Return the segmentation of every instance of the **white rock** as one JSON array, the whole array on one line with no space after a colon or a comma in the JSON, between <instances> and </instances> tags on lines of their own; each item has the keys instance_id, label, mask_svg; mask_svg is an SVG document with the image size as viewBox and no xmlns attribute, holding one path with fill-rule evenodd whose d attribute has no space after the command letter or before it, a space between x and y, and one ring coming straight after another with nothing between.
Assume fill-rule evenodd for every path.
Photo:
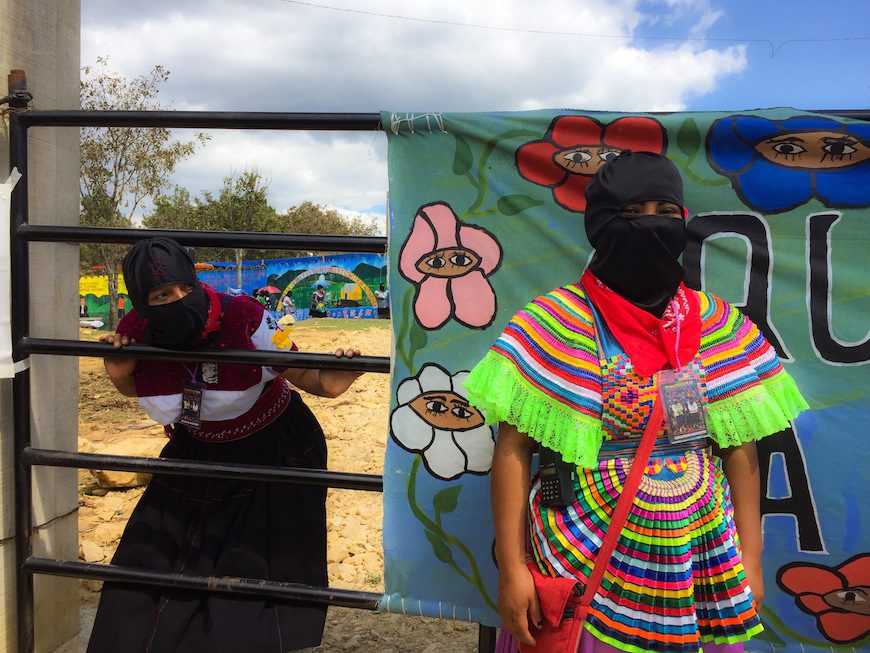
<instances>
[{"instance_id":1,"label":"white rock","mask_svg":"<svg viewBox=\"0 0 870 653\"><path fill-rule=\"evenodd\" d=\"M125 501L123 497L115 496L109 494L102 499L102 503L96 508L95 513L98 517L104 521L112 521L119 512L123 512Z\"/></svg>"},{"instance_id":2,"label":"white rock","mask_svg":"<svg viewBox=\"0 0 870 653\"><path fill-rule=\"evenodd\" d=\"M341 562L348 558L349 552L347 546L341 542L337 542L329 545L327 549L327 563Z\"/></svg>"},{"instance_id":3,"label":"white rock","mask_svg":"<svg viewBox=\"0 0 870 653\"><path fill-rule=\"evenodd\" d=\"M98 593L102 590L103 582L101 581L87 580L82 582L83 586L89 591L94 593Z\"/></svg>"},{"instance_id":4,"label":"white rock","mask_svg":"<svg viewBox=\"0 0 870 653\"><path fill-rule=\"evenodd\" d=\"M101 544L112 544L118 541L125 527L126 523L119 523L109 522L97 525L94 530L94 539Z\"/></svg>"},{"instance_id":5,"label":"white rock","mask_svg":"<svg viewBox=\"0 0 870 653\"><path fill-rule=\"evenodd\" d=\"M86 438L82 437L78 437L78 441L77 448L79 452L89 453L94 451L94 445L91 441Z\"/></svg>"},{"instance_id":6,"label":"white rock","mask_svg":"<svg viewBox=\"0 0 870 653\"><path fill-rule=\"evenodd\" d=\"M95 450L95 453L110 455L119 455L155 457L159 454L165 444L165 440L153 438L132 436L107 445ZM136 487L147 484L150 479L151 475L137 472L89 470L102 488L121 488Z\"/></svg>"},{"instance_id":7,"label":"white rock","mask_svg":"<svg viewBox=\"0 0 870 653\"><path fill-rule=\"evenodd\" d=\"M105 553L102 547L93 542L85 540L80 543L79 552L79 557L86 562L101 562L105 557Z\"/></svg>"},{"instance_id":8,"label":"white rock","mask_svg":"<svg viewBox=\"0 0 870 653\"><path fill-rule=\"evenodd\" d=\"M431 643L423 649L422 653L446 653L446 649L443 644L439 643Z\"/></svg>"}]
</instances>

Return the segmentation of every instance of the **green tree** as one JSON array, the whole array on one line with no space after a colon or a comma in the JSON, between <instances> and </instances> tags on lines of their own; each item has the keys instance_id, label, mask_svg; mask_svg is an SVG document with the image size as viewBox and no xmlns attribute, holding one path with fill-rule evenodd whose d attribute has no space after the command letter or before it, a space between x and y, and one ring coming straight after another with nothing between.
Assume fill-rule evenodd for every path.
<instances>
[{"instance_id":1,"label":"green tree","mask_svg":"<svg viewBox=\"0 0 870 653\"><path fill-rule=\"evenodd\" d=\"M217 195L205 190L200 198L191 201L189 192L176 186L171 195L160 195L154 202L154 211L143 220L144 226L151 228L267 232L303 234L352 235L377 235L377 227L358 217L349 220L342 217L338 211L308 202L292 207L284 213L277 213L268 201L269 184L255 168L238 174L230 174L224 178L222 187ZM243 259L263 259L277 256L275 250L228 248L204 248L196 253L199 261L235 261L237 273L236 285L241 285L241 268ZM310 253L286 250L284 254L288 256L306 255Z\"/></svg>"},{"instance_id":2,"label":"green tree","mask_svg":"<svg viewBox=\"0 0 870 653\"><path fill-rule=\"evenodd\" d=\"M338 211L307 201L299 205L291 207L284 213L279 213L277 217L277 227L285 233L307 234L373 236L378 234L377 226L368 222L359 215L349 219L343 217Z\"/></svg>"},{"instance_id":3,"label":"green tree","mask_svg":"<svg viewBox=\"0 0 870 653\"><path fill-rule=\"evenodd\" d=\"M162 195L155 199L153 212L144 218L143 225L149 228L261 232L274 231L276 212L268 203L268 183L255 168L224 177L221 190L216 195L204 190L201 198L191 202L189 191L176 186L171 195ZM237 272L237 284L241 286L241 270L243 258L267 258L271 250L224 247L220 248L202 248L196 252L199 261L235 261Z\"/></svg>"},{"instance_id":4,"label":"green tree","mask_svg":"<svg viewBox=\"0 0 870 653\"><path fill-rule=\"evenodd\" d=\"M232 174L225 177L219 193L216 197L206 190L198 207L198 219L202 229L226 231L269 232L274 230L276 213L268 202L268 183L255 168L236 175ZM209 248L198 254L199 260L235 260L237 275L236 285L241 288L242 263L245 258L267 258L272 250L233 248Z\"/></svg>"},{"instance_id":5,"label":"green tree","mask_svg":"<svg viewBox=\"0 0 870 653\"><path fill-rule=\"evenodd\" d=\"M153 203L154 207L152 213L143 218L143 226L150 228L169 229L179 229L192 230L204 228L200 225L199 206L191 198L190 193L187 189L176 185L173 189L171 194L161 194L154 198Z\"/></svg>"},{"instance_id":6,"label":"green tree","mask_svg":"<svg viewBox=\"0 0 870 653\"><path fill-rule=\"evenodd\" d=\"M98 227L132 227L134 217L147 197L156 197L167 185L167 180L179 162L192 154L209 137L197 133L191 141L175 140L170 130L163 128L107 128L87 127L81 129L81 171L80 175L81 225ZM129 80L107 69L108 58L99 57L95 65L82 67L81 92L81 107L86 110L160 110L161 106L156 99L160 85L168 79L169 73L164 67L157 65L147 74ZM81 247L81 259L92 265L96 263L105 267L109 289L109 328L113 328L117 319L118 275L120 263L127 248L119 245L87 244Z\"/></svg>"}]
</instances>

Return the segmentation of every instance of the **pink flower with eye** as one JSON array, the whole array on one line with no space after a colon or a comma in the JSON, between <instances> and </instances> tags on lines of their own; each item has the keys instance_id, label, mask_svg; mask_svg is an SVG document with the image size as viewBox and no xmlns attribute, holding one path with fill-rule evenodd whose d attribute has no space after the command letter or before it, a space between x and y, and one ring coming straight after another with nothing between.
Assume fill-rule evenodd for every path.
<instances>
[{"instance_id":1,"label":"pink flower with eye","mask_svg":"<svg viewBox=\"0 0 870 653\"><path fill-rule=\"evenodd\" d=\"M416 286L414 312L418 322L425 329L438 329L452 317L465 326L484 329L491 324L496 315L496 296L487 278L500 266L502 251L497 240L483 228L461 223L449 205L443 201L421 206L415 217L410 234L402 246L399 257L399 270L403 277Z\"/></svg>"}]
</instances>

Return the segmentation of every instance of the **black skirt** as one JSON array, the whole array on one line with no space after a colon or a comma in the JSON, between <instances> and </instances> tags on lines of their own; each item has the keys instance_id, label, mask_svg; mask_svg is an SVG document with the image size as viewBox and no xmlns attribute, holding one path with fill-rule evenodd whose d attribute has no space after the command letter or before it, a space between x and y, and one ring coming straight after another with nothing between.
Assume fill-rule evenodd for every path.
<instances>
[{"instance_id":1,"label":"black skirt","mask_svg":"<svg viewBox=\"0 0 870 653\"><path fill-rule=\"evenodd\" d=\"M200 576L237 576L327 586L325 488L285 483L269 483L161 475L152 478L128 522L112 564ZM281 653L320 644L326 612L324 604L312 604L112 582L105 582L89 646L88 653L188 653ZM175 459L326 469L326 446L322 429L297 392L293 392L291 402L279 418L257 433L237 441L211 445L191 438L179 427L160 456Z\"/></svg>"}]
</instances>

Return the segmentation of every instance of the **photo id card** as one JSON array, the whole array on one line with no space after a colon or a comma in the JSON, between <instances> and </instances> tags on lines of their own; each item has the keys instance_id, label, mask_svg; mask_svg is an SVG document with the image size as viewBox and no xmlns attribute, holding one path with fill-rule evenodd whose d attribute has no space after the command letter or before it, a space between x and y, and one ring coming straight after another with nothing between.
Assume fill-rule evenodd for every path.
<instances>
[{"instance_id":1,"label":"photo id card","mask_svg":"<svg viewBox=\"0 0 870 653\"><path fill-rule=\"evenodd\" d=\"M669 441L674 444L707 438L706 412L700 378L696 370L688 367L679 371L671 370L664 370L659 373L658 380L659 399L662 403L667 424L667 433Z\"/></svg>"},{"instance_id":2,"label":"photo id card","mask_svg":"<svg viewBox=\"0 0 870 653\"><path fill-rule=\"evenodd\" d=\"M204 385L195 381L188 381L184 383L182 390L182 405L181 416L179 423L192 428L197 429L201 429L201 418L202 398Z\"/></svg>"}]
</instances>

